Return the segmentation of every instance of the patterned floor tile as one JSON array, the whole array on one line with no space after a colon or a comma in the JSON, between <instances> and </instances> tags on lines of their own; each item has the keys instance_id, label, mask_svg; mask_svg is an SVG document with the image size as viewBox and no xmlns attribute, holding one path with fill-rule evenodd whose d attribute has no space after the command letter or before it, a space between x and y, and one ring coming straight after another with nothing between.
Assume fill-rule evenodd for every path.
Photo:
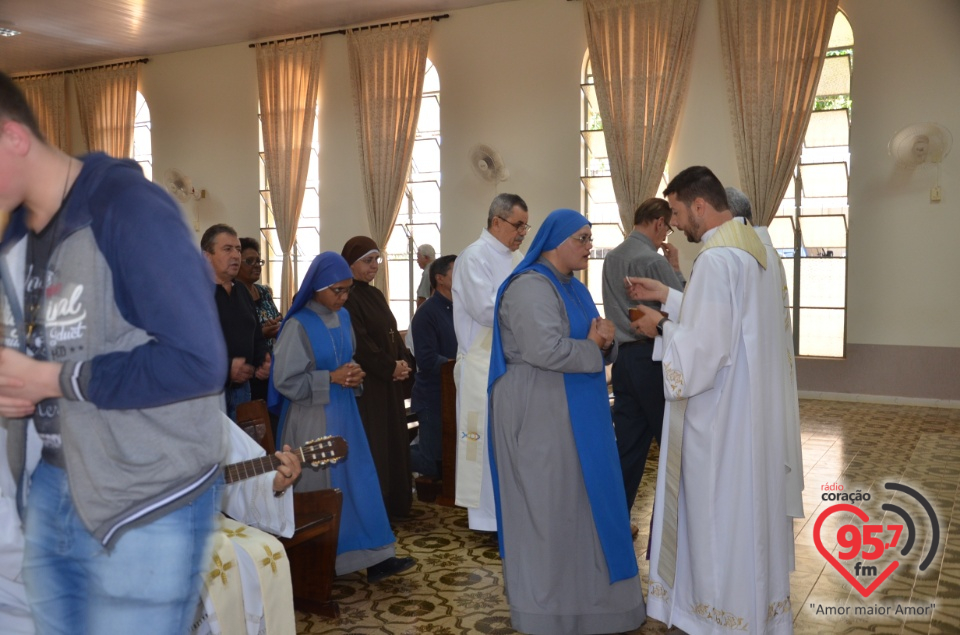
<instances>
[{"instance_id":1,"label":"patterned floor tile","mask_svg":"<svg viewBox=\"0 0 960 635\"><path fill-rule=\"evenodd\" d=\"M960 410L805 400L801 402L801 435L805 474L804 508L807 516L794 522L797 569L791 578L795 634L822 635L826 633L888 635L903 633L960 633ZM299 634L349 633L359 635L431 635L514 634L503 590L500 560L495 536L469 531L464 510L416 502L410 520L394 524L400 554L416 557L417 567L371 587L360 573L336 579L333 596L341 606L341 618L333 621L297 612ZM892 503L907 511L915 521L916 542L907 557L899 554L905 537L878 562L883 566L896 557L901 563L896 571L865 599L821 554L814 543L815 518L837 501L823 501L821 485L841 483L846 493L870 493L870 501L853 502L881 526L902 523L893 512L883 512L880 505ZM630 519L641 528L635 546L645 592L649 566L646 557L658 456L653 447ZM902 493L884 488L887 482L908 484L929 499L936 513L941 535L934 558L925 572L918 572L918 564L930 549L930 523L920 505ZM831 518L820 531L823 544L834 554L838 553L837 532L846 522ZM667 634L666 625L650 619L634 635ZM926 609L925 615L909 615L902 612Z\"/></svg>"}]
</instances>

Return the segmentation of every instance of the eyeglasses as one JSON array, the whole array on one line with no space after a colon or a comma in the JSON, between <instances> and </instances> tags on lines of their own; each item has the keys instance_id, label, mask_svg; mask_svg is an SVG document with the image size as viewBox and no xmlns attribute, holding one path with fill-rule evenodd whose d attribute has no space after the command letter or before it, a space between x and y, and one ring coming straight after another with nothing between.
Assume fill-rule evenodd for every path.
<instances>
[{"instance_id":1,"label":"eyeglasses","mask_svg":"<svg viewBox=\"0 0 960 635\"><path fill-rule=\"evenodd\" d=\"M662 217L660 217L663 222L663 225L666 230L666 236L670 236L673 232L674 231L670 224L667 220Z\"/></svg>"},{"instance_id":2,"label":"eyeglasses","mask_svg":"<svg viewBox=\"0 0 960 635\"><path fill-rule=\"evenodd\" d=\"M581 246L586 246L588 243L593 244L593 236L589 234L583 234L581 235L571 236L570 238L575 241L580 243Z\"/></svg>"},{"instance_id":3,"label":"eyeglasses","mask_svg":"<svg viewBox=\"0 0 960 635\"><path fill-rule=\"evenodd\" d=\"M515 224L501 217L497 217L505 223L511 226L519 233L527 232L532 226L521 221L517 221Z\"/></svg>"},{"instance_id":4,"label":"eyeglasses","mask_svg":"<svg viewBox=\"0 0 960 635\"><path fill-rule=\"evenodd\" d=\"M359 262L363 263L368 266L377 263L382 263L382 256L368 256L368 257L360 259Z\"/></svg>"},{"instance_id":5,"label":"eyeglasses","mask_svg":"<svg viewBox=\"0 0 960 635\"><path fill-rule=\"evenodd\" d=\"M252 267L257 266L261 266L261 267L265 264L265 260L256 258L248 258L243 260L243 263L247 265Z\"/></svg>"},{"instance_id":6,"label":"eyeglasses","mask_svg":"<svg viewBox=\"0 0 960 635\"><path fill-rule=\"evenodd\" d=\"M328 287L329 290L334 293L335 297L340 297L345 294L349 293L352 289L352 284L351 286L339 287Z\"/></svg>"}]
</instances>

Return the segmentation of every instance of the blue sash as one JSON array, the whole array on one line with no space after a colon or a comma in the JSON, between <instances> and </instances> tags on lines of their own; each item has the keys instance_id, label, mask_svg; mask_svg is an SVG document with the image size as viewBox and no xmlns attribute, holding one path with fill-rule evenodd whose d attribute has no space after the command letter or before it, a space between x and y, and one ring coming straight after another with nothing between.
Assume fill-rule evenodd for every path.
<instances>
[{"instance_id":1,"label":"blue sash","mask_svg":"<svg viewBox=\"0 0 960 635\"><path fill-rule=\"evenodd\" d=\"M638 568L630 530L630 523L607 391L605 375L603 370L593 373L564 373L564 383L573 434L580 462L580 466L595 525L608 568L611 583L638 576ZM570 327L570 338L585 340L593 319L600 316L587 287L574 278L569 284L562 284L548 267L538 263L527 268L544 275L557 289L564 303ZM498 293L494 316L494 332L488 391L492 392L493 385L506 371L506 362L503 350L498 316L503 292L519 273L519 269L506 280ZM493 442L489 447L502 557L503 543L498 473ZM488 438L493 439L493 419L488 414Z\"/></svg>"},{"instance_id":2,"label":"blue sash","mask_svg":"<svg viewBox=\"0 0 960 635\"><path fill-rule=\"evenodd\" d=\"M329 467L332 487L340 489L344 494L337 554L363 549L375 549L395 542L383 502L377 474L357 406L353 389L330 383L329 389L330 401L324 407L326 419L326 434L342 436L349 446L347 458ZM350 316L345 308L338 311L341 326L329 330L319 315L305 307L293 315L303 326L311 343L316 369L332 371L352 358L353 352ZM289 411L289 401L280 394L281 418L277 437L282 439L282 429Z\"/></svg>"}]
</instances>

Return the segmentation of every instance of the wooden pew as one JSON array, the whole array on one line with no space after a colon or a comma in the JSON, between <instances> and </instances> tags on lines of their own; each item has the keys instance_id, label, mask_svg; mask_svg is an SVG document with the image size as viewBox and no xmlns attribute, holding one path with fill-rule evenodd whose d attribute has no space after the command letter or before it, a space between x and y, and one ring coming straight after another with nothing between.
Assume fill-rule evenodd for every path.
<instances>
[{"instance_id":1,"label":"wooden pew","mask_svg":"<svg viewBox=\"0 0 960 635\"><path fill-rule=\"evenodd\" d=\"M337 488L312 492L294 494L294 511L296 530L291 538L279 538L287 553L290 564L295 609L333 619L339 617L339 604L331 600L342 505L342 493ZM274 454L275 447L266 403L261 399L238 405L237 411L238 425L248 431L254 439L258 441L268 454Z\"/></svg>"}]
</instances>

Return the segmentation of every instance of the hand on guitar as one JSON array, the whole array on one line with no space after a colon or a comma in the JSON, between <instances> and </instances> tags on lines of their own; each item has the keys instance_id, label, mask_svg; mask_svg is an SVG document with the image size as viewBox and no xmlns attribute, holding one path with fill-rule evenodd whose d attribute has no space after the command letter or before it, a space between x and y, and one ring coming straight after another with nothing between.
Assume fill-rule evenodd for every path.
<instances>
[{"instance_id":1,"label":"hand on guitar","mask_svg":"<svg viewBox=\"0 0 960 635\"><path fill-rule=\"evenodd\" d=\"M301 471L301 464L298 456L293 453L290 445L284 445L283 451L276 451L275 455L281 464L277 466L273 484L273 489L275 493L280 493L290 486L299 478Z\"/></svg>"}]
</instances>

